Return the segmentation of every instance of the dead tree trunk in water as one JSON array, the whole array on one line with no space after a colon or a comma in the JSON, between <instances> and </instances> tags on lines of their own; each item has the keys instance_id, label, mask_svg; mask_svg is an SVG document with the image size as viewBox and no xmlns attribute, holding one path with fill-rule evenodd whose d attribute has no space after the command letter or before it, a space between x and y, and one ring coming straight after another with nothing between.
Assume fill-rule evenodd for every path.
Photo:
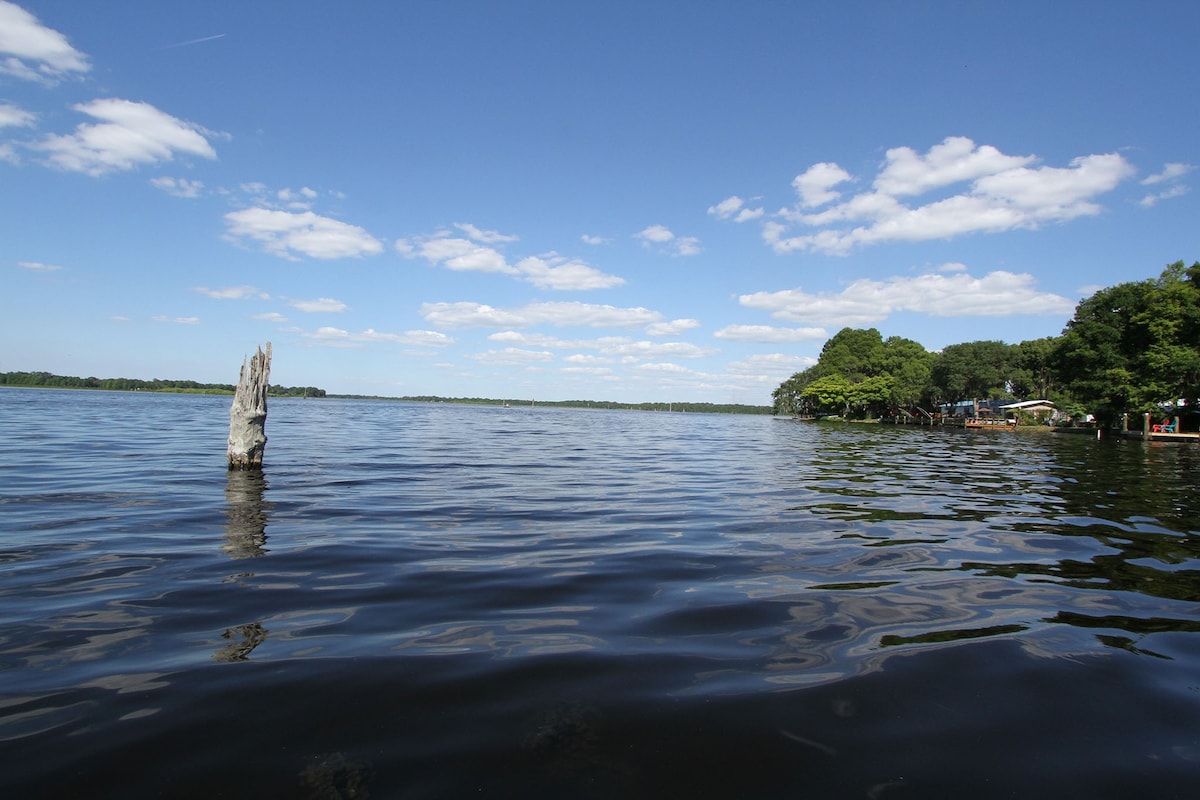
<instances>
[{"instance_id":1,"label":"dead tree trunk in water","mask_svg":"<svg viewBox=\"0 0 1200 800\"><path fill-rule=\"evenodd\" d=\"M230 428L227 453L229 470L261 469L266 442L265 427L271 354L271 344L267 341L265 355L261 348L256 348L256 353L247 363L244 359L238 384L230 411Z\"/></svg>"}]
</instances>

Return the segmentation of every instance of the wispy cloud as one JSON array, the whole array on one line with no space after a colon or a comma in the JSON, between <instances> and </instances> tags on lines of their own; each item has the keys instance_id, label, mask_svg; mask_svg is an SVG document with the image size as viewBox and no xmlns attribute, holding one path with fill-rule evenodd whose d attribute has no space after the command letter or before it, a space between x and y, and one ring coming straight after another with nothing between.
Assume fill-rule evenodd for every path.
<instances>
[{"instance_id":1,"label":"wispy cloud","mask_svg":"<svg viewBox=\"0 0 1200 800\"><path fill-rule=\"evenodd\" d=\"M347 311L349 307L344 302L331 298L326 298L322 297L311 300L290 299L286 301L288 305L306 313L341 313Z\"/></svg>"},{"instance_id":2,"label":"wispy cloud","mask_svg":"<svg viewBox=\"0 0 1200 800\"><path fill-rule=\"evenodd\" d=\"M385 333L370 328L358 333L354 333L334 327L327 326L318 328L315 332L301 335L326 346L355 347L367 344L384 343L426 348L432 347L437 348L453 344L455 340L450 336L436 331L414 330L401 333Z\"/></svg>"},{"instance_id":3,"label":"wispy cloud","mask_svg":"<svg viewBox=\"0 0 1200 800\"><path fill-rule=\"evenodd\" d=\"M1095 199L1134 175L1134 168L1118 153L1083 156L1073 159L1067 167L1038 166L1036 156L1009 156L988 145L978 146L966 137L949 137L922 155L908 147L890 148L869 190L845 198L835 187L855 181L851 174L834 163L816 163L792 182L799 199L794 207L780 211L763 224L763 239L778 253L811 251L843 255L858 246L894 241L919 241L950 238L969 233L989 233L1032 228L1102 212ZM960 184L967 184L959 193L915 205L907 200Z\"/></svg>"},{"instance_id":4,"label":"wispy cloud","mask_svg":"<svg viewBox=\"0 0 1200 800\"><path fill-rule=\"evenodd\" d=\"M383 243L360 227L319 215L311 211L293 212L257 207L227 213L224 218L228 227L226 239L236 242L248 240L258 243L266 253L294 260L300 255L321 259L355 258L383 252Z\"/></svg>"},{"instance_id":5,"label":"wispy cloud","mask_svg":"<svg viewBox=\"0 0 1200 800\"><path fill-rule=\"evenodd\" d=\"M1190 188L1181 182L1182 177L1194 169L1193 165L1182 163L1167 163L1161 172L1151 175L1141 181L1141 185L1150 186L1167 185L1163 189L1147 194L1140 200L1140 204L1145 207L1152 207L1162 200L1183 196Z\"/></svg>"},{"instance_id":6,"label":"wispy cloud","mask_svg":"<svg viewBox=\"0 0 1200 800\"><path fill-rule=\"evenodd\" d=\"M163 315L158 315L151 318L156 322L186 325L196 325L200 324L200 318L195 316L183 317L171 317Z\"/></svg>"},{"instance_id":7,"label":"wispy cloud","mask_svg":"<svg viewBox=\"0 0 1200 800\"><path fill-rule=\"evenodd\" d=\"M138 166L172 161L179 154L215 159L217 154L206 137L216 135L195 124L178 119L148 104L110 97L72 106L75 110L97 119L99 123L81 123L71 135L50 135L30 147L45 154L48 164L61 169L97 176L114 171L132 169Z\"/></svg>"},{"instance_id":8,"label":"wispy cloud","mask_svg":"<svg viewBox=\"0 0 1200 800\"><path fill-rule=\"evenodd\" d=\"M32 125L36 119L36 115L20 108L10 103L0 103L0 128L9 127L24 127Z\"/></svg>"},{"instance_id":9,"label":"wispy cloud","mask_svg":"<svg viewBox=\"0 0 1200 800\"><path fill-rule=\"evenodd\" d=\"M764 343L793 343L822 340L828 338L828 331L822 327L791 328L761 325L729 325L713 333L715 338L733 341Z\"/></svg>"},{"instance_id":10,"label":"wispy cloud","mask_svg":"<svg viewBox=\"0 0 1200 800\"><path fill-rule=\"evenodd\" d=\"M18 266L27 270L46 273L63 270L62 266L33 261L22 261L17 263Z\"/></svg>"},{"instance_id":11,"label":"wispy cloud","mask_svg":"<svg viewBox=\"0 0 1200 800\"><path fill-rule=\"evenodd\" d=\"M270 295L255 287L247 285L242 285L213 289L202 287L194 287L190 290L214 299L225 300L264 299L270 299Z\"/></svg>"},{"instance_id":12,"label":"wispy cloud","mask_svg":"<svg viewBox=\"0 0 1200 800\"><path fill-rule=\"evenodd\" d=\"M153 186L173 196L184 198L196 198L200 196L204 187L204 182L164 176L151 179L149 183Z\"/></svg>"},{"instance_id":13,"label":"wispy cloud","mask_svg":"<svg viewBox=\"0 0 1200 800\"><path fill-rule=\"evenodd\" d=\"M695 237L679 237L667 227L659 224L654 224L633 235L646 247L679 256L686 256L695 255L702 252L699 239Z\"/></svg>"},{"instance_id":14,"label":"wispy cloud","mask_svg":"<svg viewBox=\"0 0 1200 800\"><path fill-rule=\"evenodd\" d=\"M420 313L430 324L445 328L475 327L522 328L543 324L556 326L617 327L644 326L661 320L661 314L644 308L622 308L606 305L571 302L537 302L514 308L499 308L475 302L441 302L437 303L422 303Z\"/></svg>"},{"instance_id":15,"label":"wispy cloud","mask_svg":"<svg viewBox=\"0 0 1200 800\"><path fill-rule=\"evenodd\" d=\"M86 73L91 69L86 56L71 46L65 36L57 31L42 25L34 15L7 0L0 0L0 73L23 79L50 85L73 73Z\"/></svg>"},{"instance_id":16,"label":"wispy cloud","mask_svg":"<svg viewBox=\"0 0 1200 800\"><path fill-rule=\"evenodd\" d=\"M607 336L588 339L567 339L536 333L510 330L489 335L489 340L514 346L536 347L553 350L574 350L593 351L598 354L578 353L568 356L563 360L576 364L632 364L650 359L673 358L701 358L716 354L718 350L685 342L660 342L635 339L623 336Z\"/></svg>"}]
</instances>

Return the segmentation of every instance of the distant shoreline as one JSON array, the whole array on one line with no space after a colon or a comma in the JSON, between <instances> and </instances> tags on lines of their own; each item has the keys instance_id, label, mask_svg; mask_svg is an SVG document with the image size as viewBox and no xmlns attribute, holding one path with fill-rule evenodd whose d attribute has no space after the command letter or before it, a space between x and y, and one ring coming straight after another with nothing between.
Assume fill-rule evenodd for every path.
<instances>
[{"instance_id":1,"label":"distant shoreline","mask_svg":"<svg viewBox=\"0 0 1200 800\"><path fill-rule=\"evenodd\" d=\"M417 402L521 408L536 407L581 408L686 413L715 413L757 415L770 415L773 409L768 405L728 404L700 402L626 402L595 400L548 401L508 398L461 398L433 396L384 396L349 394L332 394L315 387L294 387L272 386L269 397L306 397L310 399L342 399ZM0 387L186 394L232 396L236 387L230 384L201 384L191 381L81 378L40 373L0 373ZM16 377L35 376L43 381L12 380Z\"/></svg>"}]
</instances>

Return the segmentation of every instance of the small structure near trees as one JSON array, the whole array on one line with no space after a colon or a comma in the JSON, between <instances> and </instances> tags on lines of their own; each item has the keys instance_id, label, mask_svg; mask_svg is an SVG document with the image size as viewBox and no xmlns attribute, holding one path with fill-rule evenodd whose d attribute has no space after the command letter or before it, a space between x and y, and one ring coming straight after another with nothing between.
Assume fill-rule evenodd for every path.
<instances>
[{"instance_id":1,"label":"small structure near trees","mask_svg":"<svg viewBox=\"0 0 1200 800\"><path fill-rule=\"evenodd\" d=\"M271 343L267 342L264 350L256 347L256 352L248 362L244 359L230 412L230 427L227 452L229 470L253 470L261 469L267 437L265 433L271 354Z\"/></svg>"}]
</instances>

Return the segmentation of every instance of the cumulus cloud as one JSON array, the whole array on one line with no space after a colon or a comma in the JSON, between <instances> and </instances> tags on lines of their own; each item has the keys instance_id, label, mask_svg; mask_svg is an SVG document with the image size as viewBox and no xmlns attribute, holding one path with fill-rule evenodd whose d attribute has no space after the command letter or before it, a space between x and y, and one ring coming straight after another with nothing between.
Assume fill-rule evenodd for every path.
<instances>
[{"instance_id":1,"label":"cumulus cloud","mask_svg":"<svg viewBox=\"0 0 1200 800\"><path fill-rule=\"evenodd\" d=\"M609 244L612 240L605 237L585 234L581 236L581 241L586 244L595 246Z\"/></svg>"},{"instance_id":2,"label":"cumulus cloud","mask_svg":"<svg viewBox=\"0 0 1200 800\"><path fill-rule=\"evenodd\" d=\"M193 291L211 298L224 300L259 299L269 299L270 295L252 286L242 285L213 289L202 287L192 287Z\"/></svg>"},{"instance_id":3,"label":"cumulus cloud","mask_svg":"<svg viewBox=\"0 0 1200 800\"><path fill-rule=\"evenodd\" d=\"M646 325L661 320L661 314L642 308L620 308L609 305L589 304L578 302L536 302L515 308L505 309L474 302L422 303L419 312L430 324L445 328L476 327L523 328L541 324L561 326L614 327L629 327Z\"/></svg>"},{"instance_id":4,"label":"cumulus cloud","mask_svg":"<svg viewBox=\"0 0 1200 800\"><path fill-rule=\"evenodd\" d=\"M748 221L762 216L764 212L762 208L747 208L742 198L734 195L707 209L708 214L723 220L731 220L739 223Z\"/></svg>"},{"instance_id":5,"label":"cumulus cloud","mask_svg":"<svg viewBox=\"0 0 1200 800\"><path fill-rule=\"evenodd\" d=\"M729 325L715 332L713 337L726 340L762 343L792 343L828 339L828 333L824 327L790 328L762 325Z\"/></svg>"},{"instance_id":6,"label":"cumulus cloud","mask_svg":"<svg viewBox=\"0 0 1200 800\"><path fill-rule=\"evenodd\" d=\"M1119 154L1088 155L1073 159L1066 168L1038 165L1036 156L1009 156L988 145L978 146L966 137L949 137L922 155L907 147L889 149L870 190L845 199L833 188L853 178L836 164L820 162L792 181L799 197L796 207L785 210L763 224L763 239L778 253L811 251L843 255L857 246L893 241L918 241L949 238L964 234L1038 228L1042 225L1100 213L1102 209L1094 200L1134 174L1134 168ZM908 199L964 183L959 193L912 204ZM796 227L809 232L795 233Z\"/></svg>"},{"instance_id":7,"label":"cumulus cloud","mask_svg":"<svg viewBox=\"0 0 1200 800\"><path fill-rule=\"evenodd\" d=\"M101 121L94 123L81 123L71 135L50 135L30 147L46 154L47 163L58 168L97 176L118 170L129 170L141 165L172 161L179 154L215 159L217 154L206 137L217 135L195 124L178 119L146 103L111 98L74 105L73 109Z\"/></svg>"},{"instance_id":8,"label":"cumulus cloud","mask_svg":"<svg viewBox=\"0 0 1200 800\"><path fill-rule=\"evenodd\" d=\"M744 306L766 311L779 319L833 326L857 326L877 322L894 313L905 311L940 317L1005 316L1020 314L1069 315L1076 304L1061 296L1035 290L1036 281L1033 275L994 271L978 279L966 273L944 274L932 273L915 277L895 277L882 281L863 279L855 281L838 293L809 294L798 288L774 292L760 292L741 296L738 301Z\"/></svg>"},{"instance_id":9,"label":"cumulus cloud","mask_svg":"<svg viewBox=\"0 0 1200 800\"><path fill-rule=\"evenodd\" d=\"M343 302L332 298L326 298L322 297L311 300L290 299L286 301L288 305L306 313L341 313L348 310L348 306Z\"/></svg>"},{"instance_id":10,"label":"cumulus cloud","mask_svg":"<svg viewBox=\"0 0 1200 800\"><path fill-rule=\"evenodd\" d=\"M450 270L483 272L507 275L547 290L587 290L609 288L625 284L625 279L598 270L579 259L563 257L554 252L521 258L515 265L510 263L502 252L492 245L516 241L519 237L480 229L468 223L455 223L455 227L467 234L469 238L456 237L448 231L440 231L431 235L398 240L395 246L397 251L408 258L422 257L430 263Z\"/></svg>"},{"instance_id":11,"label":"cumulus cloud","mask_svg":"<svg viewBox=\"0 0 1200 800\"><path fill-rule=\"evenodd\" d=\"M17 263L18 267L36 272L52 272L62 270L62 266L33 261L22 261Z\"/></svg>"},{"instance_id":12,"label":"cumulus cloud","mask_svg":"<svg viewBox=\"0 0 1200 800\"><path fill-rule=\"evenodd\" d=\"M634 235L646 247L681 256L695 255L701 252L699 239L695 237L678 237L668 228L662 225L651 225Z\"/></svg>"},{"instance_id":13,"label":"cumulus cloud","mask_svg":"<svg viewBox=\"0 0 1200 800\"><path fill-rule=\"evenodd\" d=\"M41 24L33 14L6 0L0 0L0 73L45 84L53 84L73 73L85 73L91 69L86 56L71 46L63 34Z\"/></svg>"},{"instance_id":14,"label":"cumulus cloud","mask_svg":"<svg viewBox=\"0 0 1200 800\"><path fill-rule=\"evenodd\" d=\"M319 215L311 211L293 212L255 207L228 213L224 218L227 224L226 239L236 242L247 240L257 242L267 253L295 260L298 254L320 259L348 258L379 254L383 249L382 243L360 227Z\"/></svg>"},{"instance_id":15,"label":"cumulus cloud","mask_svg":"<svg viewBox=\"0 0 1200 800\"><path fill-rule=\"evenodd\" d=\"M322 326L312 333L306 333L301 335L322 345L336 347L357 347L365 344L386 343L417 347L444 347L454 343L454 338L435 331L421 330L414 330L401 333L390 333L380 332L370 328L358 333L354 333L331 326Z\"/></svg>"},{"instance_id":16,"label":"cumulus cloud","mask_svg":"<svg viewBox=\"0 0 1200 800\"><path fill-rule=\"evenodd\" d=\"M173 196L184 198L194 198L199 197L205 184L198 180L191 180L162 176L150 180L151 185Z\"/></svg>"},{"instance_id":17,"label":"cumulus cloud","mask_svg":"<svg viewBox=\"0 0 1200 800\"><path fill-rule=\"evenodd\" d=\"M793 186L800 198L800 205L804 207L817 207L841 198L841 194L832 188L838 185L853 180L852 176L836 164L824 162L813 165L807 170L793 179Z\"/></svg>"}]
</instances>

